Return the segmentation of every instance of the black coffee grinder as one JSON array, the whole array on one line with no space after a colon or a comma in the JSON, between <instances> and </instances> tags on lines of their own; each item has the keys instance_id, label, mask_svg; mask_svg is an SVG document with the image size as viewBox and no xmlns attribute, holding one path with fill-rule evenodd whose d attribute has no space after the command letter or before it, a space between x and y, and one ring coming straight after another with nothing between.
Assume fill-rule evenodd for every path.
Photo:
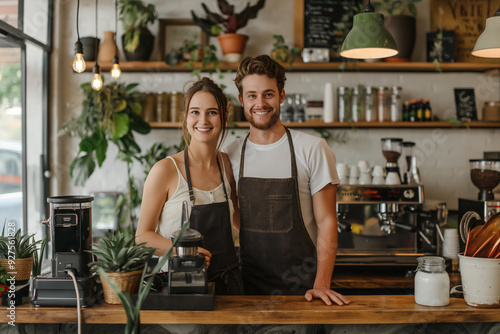
<instances>
[{"instance_id":1,"label":"black coffee grinder","mask_svg":"<svg viewBox=\"0 0 500 334\"><path fill-rule=\"evenodd\" d=\"M206 264L204 255L198 253L197 248L202 245L203 238L200 232L188 227L182 235L175 246L176 254L171 255L169 259L168 286L168 294L187 293L192 293L205 294L207 291L207 279ZM182 216L181 221L184 226L189 220L186 200L182 207ZM174 232L171 237L172 243L178 238L183 228Z\"/></svg>"},{"instance_id":2,"label":"black coffee grinder","mask_svg":"<svg viewBox=\"0 0 500 334\"><path fill-rule=\"evenodd\" d=\"M175 246L176 254L172 254L168 260L168 276L167 289L160 287L149 293L141 309L150 310L214 310L215 288L215 284L207 280L207 268L204 255L198 253L197 248L202 245L203 237L200 232L190 228L187 228L180 237ZM187 202L184 200L182 208L181 226L185 226L189 220L187 212ZM183 228L174 232L171 237L173 243L177 239Z\"/></svg>"},{"instance_id":3,"label":"black coffee grinder","mask_svg":"<svg viewBox=\"0 0 500 334\"><path fill-rule=\"evenodd\" d=\"M80 302L82 306L91 306L95 301L95 281L89 270L88 265L91 261L91 255L88 251L92 249L92 202L94 198L90 196L57 196L46 199L50 206L50 218L41 222L50 226L51 236L52 262L52 273L36 276L33 281L32 302L35 305L64 306L77 306L76 294L72 276L76 278L79 291Z\"/></svg>"}]
</instances>

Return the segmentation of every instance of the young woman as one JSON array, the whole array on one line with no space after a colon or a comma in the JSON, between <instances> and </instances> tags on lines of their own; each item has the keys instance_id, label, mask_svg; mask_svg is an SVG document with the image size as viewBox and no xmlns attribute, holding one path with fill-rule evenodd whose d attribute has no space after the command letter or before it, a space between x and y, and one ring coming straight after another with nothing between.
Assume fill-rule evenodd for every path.
<instances>
[{"instance_id":1,"label":"young woman","mask_svg":"<svg viewBox=\"0 0 500 334\"><path fill-rule=\"evenodd\" d=\"M242 282L232 236L232 226L239 227L239 212L237 208L235 185L231 166L227 155L218 151L227 132L228 101L221 88L209 78L202 78L189 88L184 97L184 110L183 133L186 144L185 150L157 162L149 173L144 186L140 218L136 234L136 243L146 242L149 247L157 248L156 255L163 255L172 246L171 233L181 228L182 203L187 200L190 214L190 227L200 232L204 238L204 247L199 247L199 252L205 255L208 267L208 280L215 282L216 294L242 294Z\"/></svg>"}]
</instances>

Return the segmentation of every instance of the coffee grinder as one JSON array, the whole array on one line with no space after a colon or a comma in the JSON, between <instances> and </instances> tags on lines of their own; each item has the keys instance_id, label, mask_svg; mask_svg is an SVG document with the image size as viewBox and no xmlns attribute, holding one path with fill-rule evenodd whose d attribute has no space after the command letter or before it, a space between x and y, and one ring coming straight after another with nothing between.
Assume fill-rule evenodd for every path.
<instances>
[{"instance_id":1,"label":"coffee grinder","mask_svg":"<svg viewBox=\"0 0 500 334\"><path fill-rule=\"evenodd\" d=\"M500 200L496 199L492 190L500 183L500 160L492 159L469 159L471 182L480 190L476 199L459 198L458 209L458 221L460 222L465 214L470 211L476 212L479 216L480 219L475 221L478 223L482 221L486 221L492 216L498 212L500 212ZM460 248L462 252L465 248L465 243L460 239ZM475 225L470 225L469 228L472 229Z\"/></svg>"},{"instance_id":2,"label":"coffee grinder","mask_svg":"<svg viewBox=\"0 0 500 334\"><path fill-rule=\"evenodd\" d=\"M164 285L149 293L141 309L148 310L214 310L215 288L215 284L207 280L207 268L205 258L203 254L199 254L197 248L202 245L203 237L200 232L188 227L179 238L183 228L173 233L171 237L173 243L178 238L175 248L175 254L172 254L168 260L168 276L167 289L163 289ZM187 202L184 200L182 208L181 226L187 224L189 220L187 210Z\"/></svg>"},{"instance_id":3,"label":"coffee grinder","mask_svg":"<svg viewBox=\"0 0 500 334\"><path fill-rule=\"evenodd\" d=\"M399 157L401 156L402 150L402 144L403 140L400 138L381 138L382 147L382 151L383 155L386 159L386 184L394 185L397 184L402 184L401 179L400 170L398 164Z\"/></svg>"},{"instance_id":4,"label":"coffee grinder","mask_svg":"<svg viewBox=\"0 0 500 334\"><path fill-rule=\"evenodd\" d=\"M91 261L91 255L88 251L92 249L92 202L94 198L90 196L57 196L46 199L50 206L50 218L41 222L50 226L51 236L52 262L52 273L36 276L33 281L32 304L39 306L77 306L77 300L72 275L76 278L80 299L81 306L91 306L95 301L96 284L94 278L90 273L88 265Z\"/></svg>"},{"instance_id":5,"label":"coffee grinder","mask_svg":"<svg viewBox=\"0 0 500 334\"><path fill-rule=\"evenodd\" d=\"M415 142L405 141L402 144L403 155L404 155L406 162L407 169L402 180L404 184L414 184L418 185L421 184L421 180L419 170L418 170L416 157L412 154L415 146Z\"/></svg>"}]
</instances>

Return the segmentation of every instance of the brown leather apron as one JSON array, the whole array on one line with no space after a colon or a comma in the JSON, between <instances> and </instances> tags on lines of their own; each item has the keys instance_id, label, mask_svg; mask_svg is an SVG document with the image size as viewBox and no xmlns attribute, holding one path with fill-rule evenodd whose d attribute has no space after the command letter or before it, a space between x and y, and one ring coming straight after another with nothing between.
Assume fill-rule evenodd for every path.
<instances>
[{"instance_id":1,"label":"brown leather apron","mask_svg":"<svg viewBox=\"0 0 500 334\"><path fill-rule=\"evenodd\" d=\"M199 205L195 205L195 199L190 174L188 156L188 150L185 148L185 165L186 177L189 189L190 199L193 205L191 210L190 219L190 227L200 232L203 236L203 248L207 249L212 255L208 269L207 274L209 282L215 282L216 294L220 295L225 294L243 294L243 285L237 257L232 236L232 229L230 217L229 201L226 190L223 173L217 156L217 161L225 197L227 201L215 203Z\"/></svg>"},{"instance_id":2,"label":"brown leather apron","mask_svg":"<svg viewBox=\"0 0 500 334\"><path fill-rule=\"evenodd\" d=\"M290 151L292 176L284 179L270 178L244 177L244 165L245 151L248 135L243 144L240 165L238 191L241 218L240 243L241 260L243 264L242 269L245 293L254 295L263 294L303 294L313 287L317 266L315 246L310 237L304 224L301 211L298 185L297 168L292 139L289 130L286 130Z\"/></svg>"}]
</instances>

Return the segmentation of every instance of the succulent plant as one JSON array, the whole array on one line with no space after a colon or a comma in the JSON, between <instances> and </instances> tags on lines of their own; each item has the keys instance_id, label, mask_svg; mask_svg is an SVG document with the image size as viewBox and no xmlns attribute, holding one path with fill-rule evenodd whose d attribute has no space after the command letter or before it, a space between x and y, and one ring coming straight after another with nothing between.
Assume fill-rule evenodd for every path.
<instances>
[{"instance_id":1,"label":"succulent plant","mask_svg":"<svg viewBox=\"0 0 500 334\"><path fill-rule=\"evenodd\" d=\"M236 33L241 28L245 27L250 19L256 18L257 14L264 6L266 0L260 0L254 5L251 7L249 1L241 13L235 13L234 9L234 5L230 5L226 0L217 0L218 7L221 13L222 14L215 13L209 10L207 6L202 2L202 6L207 16L203 18L198 17L192 10L191 12L194 23L199 26L208 34L212 36L218 36L221 32L228 33Z\"/></svg>"},{"instance_id":2,"label":"succulent plant","mask_svg":"<svg viewBox=\"0 0 500 334\"><path fill-rule=\"evenodd\" d=\"M41 243L43 240L34 241L33 234L30 235L26 234L22 234L21 229L18 229L14 235L7 234L9 235L5 236L3 230L0 239L0 258L7 259L9 255L9 250L12 252L15 259L20 259L33 257L33 256L37 251L37 245ZM13 243L13 248L12 245L12 240L14 240Z\"/></svg>"},{"instance_id":3,"label":"succulent plant","mask_svg":"<svg viewBox=\"0 0 500 334\"><path fill-rule=\"evenodd\" d=\"M156 249L147 247L146 248L145 243L136 244L133 236L127 236L121 232L114 233L109 233L106 238L101 238L90 252L98 258L93 262L89 263L89 267L95 271L99 268L101 268L106 272L129 272L142 269L151 257Z\"/></svg>"}]
</instances>

